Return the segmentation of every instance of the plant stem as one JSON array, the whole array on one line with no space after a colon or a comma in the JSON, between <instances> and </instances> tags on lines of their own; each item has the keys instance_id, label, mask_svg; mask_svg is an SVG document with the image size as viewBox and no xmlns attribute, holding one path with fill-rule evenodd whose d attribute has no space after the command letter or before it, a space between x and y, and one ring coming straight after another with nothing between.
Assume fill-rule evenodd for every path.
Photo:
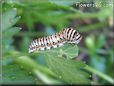
<instances>
[{"instance_id":1,"label":"plant stem","mask_svg":"<svg viewBox=\"0 0 114 86\"><path fill-rule=\"evenodd\" d=\"M61 82L51 77L51 76L56 77L56 75L51 71L47 68L39 64L38 64L30 58L27 56L19 56L21 57L17 57L14 61L14 62L23 66L25 66L23 67L31 71L36 75L37 75L38 79L39 78L44 82L48 84L53 84L57 83L57 84L61 83Z\"/></svg>"},{"instance_id":2,"label":"plant stem","mask_svg":"<svg viewBox=\"0 0 114 86\"><path fill-rule=\"evenodd\" d=\"M45 36L46 34L41 32L37 33L39 32L33 32L35 33L29 32L20 32L18 33L14 36L24 37L22 36L26 36L30 37L28 36L32 37Z\"/></svg>"},{"instance_id":3,"label":"plant stem","mask_svg":"<svg viewBox=\"0 0 114 86\"><path fill-rule=\"evenodd\" d=\"M47 74L55 77L58 77L54 73L47 68L45 67L40 65L41 65L36 63L35 61L34 61L30 58L28 56L20 56L20 57L15 58L15 61L14 62L18 63L18 64L23 65L25 68L30 70L32 69L33 70L33 73L37 74L37 76L39 76L39 74L40 74L40 77L42 74L40 74L40 73L44 73L45 72ZM114 84L113 78L109 77L108 75L104 74L99 71L96 70L88 66L87 66L84 69L86 69L88 71L92 73L93 73L99 76L98 76L111 83ZM13 52L17 55L18 53ZM58 83L58 81L56 81L56 83ZM36 70L34 71L34 70ZM46 79L46 80L48 80ZM39 74L38 73L39 73ZM46 76L45 76L46 77ZM47 81L46 81L47 82ZM55 82L55 81L54 82Z\"/></svg>"},{"instance_id":4,"label":"plant stem","mask_svg":"<svg viewBox=\"0 0 114 86\"><path fill-rule=\"evenodd\" d=\"M99 22L101 23L97 23L89 25L83 26L78 28L79 31L84 32L91 31L89 30L99 29L106 26L107 24L107 22Z\"/></svg>"},{"instance_id":5,"label":"plant stem","mask_svg":"<svg viewBox=\"0 0 114 86\"><path fill-rule=\"evenodd\" d=\"M101 72L94 69L88 66L87 66L83 69L85 69L90 72L95 74L107 81L113 84L114 84L114 82L113 78L112 78L105 74L101 73Z\"/></svg>"},{"instance_id":6,"label":"plant stem","mask_svg":"<svg viewBox=\"0 0 114 86\"><path fill-rule=\"evenodd\" d=\"M36 69L41 70L39 71L44 72L50 75L55 76L55 74L47 68L39 64L38 64L30 58L27 56L19 56L21 57L17 57L15 60L15 62L24 66L25 67L27 68L25 69L34 69L32 70Z\"/></svg>"}]
</instances>

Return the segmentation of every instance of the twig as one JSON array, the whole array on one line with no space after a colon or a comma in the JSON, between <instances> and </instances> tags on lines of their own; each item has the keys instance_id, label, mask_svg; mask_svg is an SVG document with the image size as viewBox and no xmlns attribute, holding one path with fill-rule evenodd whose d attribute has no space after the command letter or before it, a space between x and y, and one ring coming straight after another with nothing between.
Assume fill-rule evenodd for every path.
<instances>
[{"instance_id":1,"label":"twig","mask_svg":"<svg viewBox=\"0 0 114 86\"><path fill-rule=\"evenodd\" d=\"M90 72L93 73L107 81L113 84L114 84L114 82L113 78L112 78L105 74L92 68L88 66L86 66L85 69Z\"/></svg>"}]
</instances>

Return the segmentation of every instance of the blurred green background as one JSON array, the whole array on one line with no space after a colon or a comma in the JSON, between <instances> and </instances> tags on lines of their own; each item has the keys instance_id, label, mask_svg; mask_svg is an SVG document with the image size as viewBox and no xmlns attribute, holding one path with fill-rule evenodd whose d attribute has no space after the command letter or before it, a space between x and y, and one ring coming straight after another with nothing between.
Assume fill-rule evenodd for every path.
<instances>
[{"instance_id":1,"label":"blurred green background","mask_svg":"<svg viewBox=\"0 0 114 86\"><path fill-rule=\"evenodd\" d=\"M114 72L113 68L114 64L113 62L114 54L113 56L114 48L113 44L114 38L113 31L114 33L113 14L113 2L110 0L109 1L105 0L87 0L89 1L81 0L27 0L1 0L2 8L2 45L2 83L5 84L81 84L79 83L86 84L90 84L90 79L92 84L112 84L114 76L113 72ZM65 47L57 50L51 50L48 54L44 51L38 53L28 54L28 48L30 43L33 39L46 36L51 35L62 30L62 29L67 27L72 27L77 30L83 37L82 41L79 43L78 47L69 45ZM70 60L66 61L66 59L57 59L56 54L62 49L65 53L65 55L71 56ZM75 69L75 65L77 69L78 68L84 67L83 65L92 67L90 68L86 68L85 67L86 71ZM82 77L77 78L79 73ZM72 47L71 49L67 50L68 47ZM91 75L88 80L88 74ZM60 55L64 55L60 52L59 53ZM72 50L77 52L71 52ZM48 56L49 53L52 56ZM74 53L76 55L70 55ZM51 60L50 57L54 57ZM84 61L87 64L83 64ZM48 69L47 65L50 67ZM86 4L92 4L91 5ZM60 56L63 57L65 56ZM79 60L79 65L78 63Z\"/></svg>"}]
</instances>

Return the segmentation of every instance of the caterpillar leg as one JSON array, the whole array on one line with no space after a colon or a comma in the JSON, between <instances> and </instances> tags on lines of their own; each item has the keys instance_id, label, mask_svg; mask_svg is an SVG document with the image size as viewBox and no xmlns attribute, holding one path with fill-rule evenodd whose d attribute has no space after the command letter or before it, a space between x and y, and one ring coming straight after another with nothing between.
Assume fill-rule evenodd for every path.
<instances>
[{"instance_id":1,"label":"caterpillar leg","mask_svg":"<svg viewBox=\"0 0 114 86\"><path fill-rule=\"evenodd\" d=\"M45 50L45 48L43 47L41 47L40 50Z\"/></svg>"},{"instance_id":2,"label":"caterpillar leg","mask_svg":"<svg viewBox=\"0 0 114 86\"><path fill-rule=\"evenodd\" d=\"M52 47L46 47L47 51L48 50Z\"/></svg>"},{"instance_id":3,"label":"caterpillar leg","mask_svg":"<svg viewBox=\"0 0 114 86\"><path fill-rule=\"evenodd\" d=\"M58 44L59 47L64 46L64 45L65 44L62 43Z\"/></svg>"},{"instance_id":4,"label":"caterpillar leg","mask_svg":"<svg viewBox=\"0 0 114 86\"><path fill-rule=\"evenodd\" d=\"M57 45L53 45L53 48L57 48Z\"/></svg>"}]
</instances>

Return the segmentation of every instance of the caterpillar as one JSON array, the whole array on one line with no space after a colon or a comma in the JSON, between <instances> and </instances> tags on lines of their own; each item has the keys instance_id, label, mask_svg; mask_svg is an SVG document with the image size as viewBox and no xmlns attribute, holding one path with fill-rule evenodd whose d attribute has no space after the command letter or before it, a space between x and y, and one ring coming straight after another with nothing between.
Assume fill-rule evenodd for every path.
<instances>
[{"instance_id":1,"label":"caterpillar","mask_svg":"<svg viewBox=\"0 0 114 86\"><path fill-rule=\"evenodd\" d=\"M63 30L50 36L39 38L32 41L29 47L29 53L40 50L43 50L48 49L46 50L53 48L61 47L62 46L66 43L74 44L78 44L82 38L82 36L77 32L79 31L77 31L72 28L64 28Z\"/></svg>"}]
</instances>

